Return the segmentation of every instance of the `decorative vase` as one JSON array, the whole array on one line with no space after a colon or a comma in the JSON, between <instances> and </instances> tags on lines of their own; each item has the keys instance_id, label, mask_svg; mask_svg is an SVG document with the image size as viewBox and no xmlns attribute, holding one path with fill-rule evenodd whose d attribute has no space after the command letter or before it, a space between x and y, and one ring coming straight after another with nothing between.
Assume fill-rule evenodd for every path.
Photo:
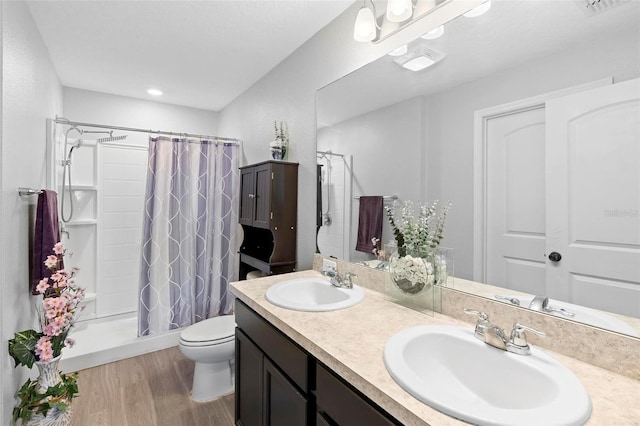
<instances>
[{"instance_id":1,"label":"decorative vase","mask_svg":"<svg viewBox=\"0 0 640 426\"><path fill-rule=\"evenodd\" d=\"M274 160L285 160L287 153L287 144L279 140L277 140L270 143L270 149L271 155Z\"/></svg>"},{"instance_id":2,"label":"decorative vase","mask_svg":"<svg viewBox=\"0 0 640 426\"><path fill-rule=\"evenodd\" d=\"M409 255L401 256L396 252L392 254L389 260L389 271L393 282L396 287L404 293L414 295L433 285L442 286L446 286L447 278L447 265L446 254L439 250L435 250L424 257L418 257Z\"/></svg>"},{"instance_id":3,"label":"decorative vase","mask_svg":"<svg viewBox=\"0 0 640 426\"><path fill-rule=\"evenodd\" d=\"M389 271L394 285L404 293L415 295L421 292L428 286L432 285L434 281L433 269L432 265L420 257L415 257L410 255L400 256L397 252L392 254L389 260Z\"/></svg>"},{"instance_id":4,"label":"decorative vase","mask_svg":"<svg viewBox=\"0 0 640 426\"><path fill-rule=\"evenodd\" d=\"M61 374L58 366L61 356L59 356L47 362L38 361L35 363L39 372L37 382L36 391L40 393L45 393L49 387L59 385L62 381ZM49 409L46 416L39 414L34 414L28 422L26 426L67 426L71 425L72 411L72 407L70 404L67 409L63 411L56 408Z\"/></svg>"}]
</instances>

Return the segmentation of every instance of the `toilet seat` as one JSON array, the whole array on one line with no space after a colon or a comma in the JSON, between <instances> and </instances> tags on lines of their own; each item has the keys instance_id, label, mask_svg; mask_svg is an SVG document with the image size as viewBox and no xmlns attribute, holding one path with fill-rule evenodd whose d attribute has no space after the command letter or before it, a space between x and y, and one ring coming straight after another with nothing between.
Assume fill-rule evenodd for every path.
<instances>
[{"instance_id":1,"label":"toilet seat","mask_svg":"<svg viewBox=\"0 0 640 426\"><path fill-rule=\"evenodd\" d=\"M181 332L180 337L180 344L193 347L204 346L211 346L218 345L233 341L235 337L235 315L225 315L204 320L188 327Z\"/></svg>"}]
</instances>

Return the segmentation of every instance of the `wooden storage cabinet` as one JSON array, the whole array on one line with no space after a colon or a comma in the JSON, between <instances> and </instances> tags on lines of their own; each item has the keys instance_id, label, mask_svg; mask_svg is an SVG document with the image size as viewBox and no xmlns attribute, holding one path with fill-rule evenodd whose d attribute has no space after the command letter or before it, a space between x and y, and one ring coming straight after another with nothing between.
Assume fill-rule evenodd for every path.
<instances>
[{"instance_id":1,"label":"wooden storage cabinet","mask_svg":"<svg viewBox=\"0 0 640 426\"><path fill-rule=\"evenodd\" d=\"M401 424L332 372L240 300L236 299L236 391L235 395L236 411L236 424L240 426L349 426L353 425L386 426Z\"/></svg>"},{"instance_id":2,"label":"wooden storage cabinet","mask_svg":"<svg viewBox=\"0 0 640 426\"><path fill-rule=\"evenodd\" d=\"M295 270L296 256L297 196L298 164L278 161L269 161L239 168L241 172L239 223L243 226L244 238L240 250L240 279L245 279L247 273L253 270L259 270L269 274L291 272Z\"/></svg>"}]
</instances>

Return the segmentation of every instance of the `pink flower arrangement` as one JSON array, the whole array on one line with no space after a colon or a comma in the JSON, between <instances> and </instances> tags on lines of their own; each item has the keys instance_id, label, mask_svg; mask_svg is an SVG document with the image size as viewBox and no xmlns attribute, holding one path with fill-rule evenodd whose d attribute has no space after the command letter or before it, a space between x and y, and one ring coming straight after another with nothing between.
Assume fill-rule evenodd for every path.
<instances>
[{"instance_id":1,"label":"pink flower arrangement","mask_svg":"<svg viewBox=\"0 0 640 426\"><path fill-rule=\"evenodd\" d=\"M9 340L9 352L16 361L16 365L23 364L31 367L35 361L48 362L60 355L63 347L73 345L73 339L66 338L76 318L76 313L85 294L84 288L77 287L74 277L79 268L65 269L58 269L67 251L59 241L53 248L54 254L47 257L43 264L52 272L50 277L42 279L36 287L36 291L44 297L38 307L41 331L29 330L17 333L14 339Z\"/></svg>"}]
</instances>

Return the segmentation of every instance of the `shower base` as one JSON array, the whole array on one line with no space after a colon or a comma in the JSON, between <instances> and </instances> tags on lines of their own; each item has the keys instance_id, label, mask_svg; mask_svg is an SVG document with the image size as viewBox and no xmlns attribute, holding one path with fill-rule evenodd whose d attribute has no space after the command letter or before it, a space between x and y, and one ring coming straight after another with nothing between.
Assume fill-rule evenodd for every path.
<instances>
[{"instance_id":1,"label":"shower base","mask_svg":"<svg viewBox=\"0 0 640 426\"><path fill-rule=\"evenodd\" d=\"M60 367L63 372L71 372L89 368L148 353L178 345L181 329L174 330L158 335L137 337L137 317L135 313L77 322L69 337L75 340L74 346L63 349Z\"/></svg>"}]
</instances>

